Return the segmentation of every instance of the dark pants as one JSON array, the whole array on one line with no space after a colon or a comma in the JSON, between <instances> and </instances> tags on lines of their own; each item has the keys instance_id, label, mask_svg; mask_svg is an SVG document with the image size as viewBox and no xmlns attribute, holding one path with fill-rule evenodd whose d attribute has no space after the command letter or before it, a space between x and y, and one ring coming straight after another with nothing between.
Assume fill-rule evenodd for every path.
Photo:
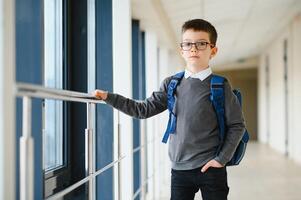
<instances>
[{"instance_id":1,"label":"dark pants","mask_svg":"<svg viewBox=\"0 0 301 200\"><path fill-rule=\"evenodd\" d=\"M193 200L195 196L199 189L201 190L203 200L227 200L227 197L229 190L227 182L227 176L226 167L220 168L213 168L211 167L204 173L201 172L201 168L190 170L172 170L171 183L171 200Z\"/></svg>"}]
</instances>

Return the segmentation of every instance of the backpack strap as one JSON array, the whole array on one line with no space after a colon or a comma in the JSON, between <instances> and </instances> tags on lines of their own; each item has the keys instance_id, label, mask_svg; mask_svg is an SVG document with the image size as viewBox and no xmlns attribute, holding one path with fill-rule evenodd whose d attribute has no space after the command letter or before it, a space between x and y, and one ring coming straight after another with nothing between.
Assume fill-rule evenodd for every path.
<instances>
[{"instance_id":1,"label":"backpack strap","mask_svg":"<svg viewBox=\"0 0 301 200\"><path fill-rule=\"evenodd\" d=\"M211 79L210 91L211 89L210 99L212 103L216 113L219 126L220 145L219 145L218 149L217 154L219 153L224 141L225 133L225 122L224 118L225 114L224 104L225 100L224 91L224 84L225 78L221 76L213 75Z\"/></svg>"},{"instance_id":2,"label":"backpack strap","mask_svg":"<svg viewBox=\"0 0 301 200\"><path fill-rule=\"evenodd\" d=\"M167 142L169 135L174 133L176 128L176 115L177 114L173 113L174 103L175 105L175 99L174 94L176 90L177 85L179 84L182 79L184 75L184 71L183 71L174 75L168 85L167 96L167 107L169 111L169 119L168 123L167 128L163 137L162 141L163 143L167 143Z\"/></svg>"},{"instance_id":3,"label":"backpack strap","mask_svg":"<svg viewBox=\"0 0 301 200\"><path fill-rule=\"evenodd\" d=\"M241 106L242 101L242 97L241 93L239 89L234 89L233 91L237 98L238 98L240 104ZM247 143L249 140L249 134L247 130L245 130L244 134L241 141L245 143Z\"/></svg>"}]
</instances>

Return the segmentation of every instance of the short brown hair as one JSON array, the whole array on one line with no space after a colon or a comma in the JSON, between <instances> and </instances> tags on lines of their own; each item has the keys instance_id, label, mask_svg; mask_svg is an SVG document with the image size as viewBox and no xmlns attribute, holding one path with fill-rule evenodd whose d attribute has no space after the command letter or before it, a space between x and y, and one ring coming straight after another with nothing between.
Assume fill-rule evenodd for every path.
<instances>
[{"instance_id":1,"label":"short brown hair","mask_svg":"<svg viewBox=\"0 0 301 200\"><path fill-rule=\"evenodd\" d=\"M217 33L215 28L212 24L205 20L201 19L193 19L185 22L182 27L182 34L186 31L190 29L194 30L195 31L203 31L208 33L209 35L210 43L213 43L211 44L216 45L217 37Z\"/></svg>"}]
</instances>

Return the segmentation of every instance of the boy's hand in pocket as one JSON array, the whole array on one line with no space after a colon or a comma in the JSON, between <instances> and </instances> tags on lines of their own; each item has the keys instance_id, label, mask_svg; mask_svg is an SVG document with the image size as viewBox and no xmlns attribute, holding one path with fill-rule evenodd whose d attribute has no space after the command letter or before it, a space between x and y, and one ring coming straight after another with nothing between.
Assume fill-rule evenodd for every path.
<instances>
[{"instance_id":1,"label":"boy's hand in pocket","mask_svg":"<svg viewBox=\"0 0 301 200\"><path fill-rule=\"evenodd\" d=\"M207 171L207 169L211 167L216 168L221 168L224 166L217 161L213 159L211 160L204 165L201 170L203 173Z\"/></svg>"}]
</instances>

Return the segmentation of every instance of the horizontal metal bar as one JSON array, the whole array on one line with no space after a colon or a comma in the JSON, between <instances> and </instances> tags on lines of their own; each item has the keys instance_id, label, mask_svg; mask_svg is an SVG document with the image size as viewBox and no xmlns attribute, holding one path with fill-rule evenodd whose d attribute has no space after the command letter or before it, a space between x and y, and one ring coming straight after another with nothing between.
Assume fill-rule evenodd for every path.
<instances>
[{"instance_id":1,"label":"horizontal metal bar","mask_svg":"<svg viewBox=\"0 0 301 200\"><path fill-rule=\"evenodd\" d=\"M23 83L17 83L16 86L16 95L21 97L25 96L43 99L52 99L56 100L69 101L87 103L105 103L105 102L96 98L91 94L84 93L67 90L57 89L51 88L47 88L40 85L31 84Z\"/></svg>"},{"instance_id":2,"label":"horizontal metal bar","mask_svg":"<svg viewBox=\"0 0 301 200\"><path fill-rule=\"evenodd\" d=\"M154 177L154 172L152 175L145 180L143 182L140 186L136 191L133 196L133 200L134 199L137 197L140 192L141 194L142 188L143 187L148 183L150 179Z\"/></svg>"},{"instance_id":3,"label":"horizontal metal bar","mask_svg":"<svg viewBox=\"0 0 301 200\"><path fill-rule=\"evenodd\" d=\"M113 166L117 163L122 162L120 161L126 157L124 156L122 157L121 157L117 160L111 163L99 170L93 174L92 174L81 180L70 186L64 190L61 191L45 199L46 200L55 200L60 198L69 193L75 189L79 187L84 184L90 180L94 179L94 178L100 174Z\"/></svg>"},{"instance_id":4,"label":"horizontal metal bar","mask_svg":"<svg viewBox=\"0 0 301 200\"><path fill-rule=\"evenodd\" d=\"M94 175L93 174L94 177L97 176L106 170L110 168L115 165L115 164L120 162L120 161L126 157L127 156L123 156L121 157L117 160L108 165L97 171L96 171Z\"/></svg>"},{"instance_id":5,"label":"horizontal metal bar","mask_svg":"<svg viewBox=\"0 0 301 200\"><path fill-rule=\"evenodd\" d=\"M157 140L153 139L151 140L146 144L142 145L141 145L133 149L133 153L135 153L141 149L145 147L147 147L145 146L155 142Z\"/></svg>"},{"instance_id":6,"label":"horizontal metal bar","mask_svg":"<svg viewBox=\"0 0 301 200\"><path fill-rule=\"evenodd\" d=\"M135 153L146 146L147 145L142 145L138 147L137 146L134 150L133 148L133 153ZM150 144L149 142L148 144Z\"/></svg>"},{"instance_id":7,"label":"horizontal metal bar","mask_svg":"<svg viewBox=\"0 0 301 200\"><path fill-rule=\"evenodd\" d=\"M142 186L138 188L133 196L133 199L137 199L136 198L141 192L143 186Z\"/></svg>"},{"instance_id":8,"label":"horizontal metal bar","mask_svg":"<svg viewBox=\"0 0 301 200\"><path fill-rule=\"evenodd\" d=\"M145 147L145 145L140 145L142 146L139 146L134 149L133 148L133 153L135 153L141 149Z\"/></svg>"}]
</instances>

